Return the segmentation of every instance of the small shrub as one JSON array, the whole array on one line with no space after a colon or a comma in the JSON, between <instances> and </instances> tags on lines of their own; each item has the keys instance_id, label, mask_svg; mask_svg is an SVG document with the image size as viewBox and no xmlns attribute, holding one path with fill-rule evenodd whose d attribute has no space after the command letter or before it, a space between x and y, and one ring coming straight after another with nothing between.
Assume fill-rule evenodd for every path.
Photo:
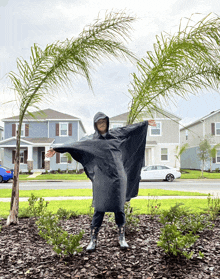
<instances>
[{"instance_id":1,"label":"small shrub","mask_svg":"<svg viewBox=\"0 0 220 279\"><path fill-rule=\"evenodd\" d=\"M217 169L216 167L215 171L216 173L220 172L218 167Z\"/></svg>"},{"instance_id":2,"label":"small shrub","mask_svg":"<svg viewBox=\"0 0 220 279\"><path fill-rule=\"evenodd\" d=\"M217 197L215 197L211 198L211 196L209 192L207 199L208 205L208 209L205 211L208 211L211 220L216 220L216 219L220 213L220 199L217 194Z\"/></svg>"},{"instance_id":3,"label":"small shrub","mask_svg":"<svg viewBox=\"0 0 220 279\"><path fill-rule=\"evenodd\" d=\"M57 215L59 220L64 219L68 219L73 216L77 216L77 213L73 211L69 211L65 209L61 208L60 207L57 211Z\"/></svg>"},{"instance_id":4,"label":"small shrub","mask_svg":"<svg viewBox=\"0 0 220 279\"><path fill-rule=\"evenodd\" d=\"M139 222L140 222L139 218L135 217L133 213L133 209L130 205L130 202L126 202L124 206L124 210L126 222L126 227L129 231L133 231L138 230L140 230L135 228L138 227L139 227ZM115 219L114 214L115 213L108 213L109 217L108 220L114 224L115 224ZM135 211L138 211L136 208ZM115 225L115 229L117 226Z\"/></svg>"},{"instance_id":5,"label":"small shrub","mask_svg":"<svg viewBox=\"0 0 220 279\"><path fill-rule=\"evenodd\" d=\"M61 173L61 169L59 167L58 169L58 173Z\"/></svg>"},{"instance_id":6,"label":"small shrub","mask_svg":"<svg viewBox=\"0 0 220 279\"><path fill-rule=\"evenodd\" d=\"M29 206L26 210L26 212L29 217L33 216L35 217L39 216L46 210L49 203L50 202L46 202L42 197L40 198L36 197L33 193L31 193L31 197L28 199L29 205ZM37 202L38 200L38 204Z\"/></svg>"},{"instance_id":7,"label":"small shrub","mask_svg":"<svg viewBox=\"0 0 220 279\"><path fill-rule=\"evenodd\" d=\"M91 204L89 207L89 212L88 210L87 214L90 218L91 221L94 213L93 200Z\"/></svg>"},{"instance_id":8,"label":"small shrub","mask_svg":"<svg viewBox=\"0 0 220 279\"><path fill-rule=\"evenodd\" d=\"M155 195L153 199L151 199L149 198L150 194L148 192L148 201L147 206L148 210L147 214L151 215L151 219L153 219L155 215L158 215L160 210L161 203L157 203L157 197L155 200Z\"/></svg>"},{"instance_id":9,"label":"small shrub","mask_svg":"<svg viewBox=\"0 0 220 279\"><path fill-rule=\"evenodd\" d=\"M196 241L199 237L196 233L201 231L205 228L211 229L214 225L208 222L208 217L200 216L199 214L195 215L191 214L187 208L180 208L180 206L184 204L180 203L172 207L168 210L163 210L160 216L160 222L163 226L161 229L161 234L157 243L157 245L164 249L165 253L171 255L171 254L175 256L182 255L189 259L193 256L193 251L189 252L188 249L193 246ZM200 251L199 253L199 258L204 256Z\"/></svg>"},{"instance_id":10,"label":"small shrub","mask_svg":"<svg viewBox=\"0 0 220 279\"><path fill-rule=\"evenodd\" d=\"M83 229L78 235L73 235L63 230L59 223L59 216L55 215L50 212L45 212L45 213L41 215L39 219L36 222L37 227L38 225L39 234L41 237L45 239L48 244L53 246L53 250L59 255L62 255L67 256L73 254L75 254L82 251L82 247L79 247L79 242L82 238L84 234L84 233Z\"/></svg>"}]
</instances>

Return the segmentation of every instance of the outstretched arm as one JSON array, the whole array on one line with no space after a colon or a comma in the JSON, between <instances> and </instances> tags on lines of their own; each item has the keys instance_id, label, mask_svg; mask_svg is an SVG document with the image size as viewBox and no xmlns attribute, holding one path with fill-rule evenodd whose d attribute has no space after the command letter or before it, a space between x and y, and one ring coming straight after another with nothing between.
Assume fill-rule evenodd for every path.
<instances>
[{"instance_id":1,"label":"outstretched arm","mask_svg":"<svg viewBox=\"0 0 220 279\"><path fill-rule=\"evenodd\" d=\"M148 120L148 124L151 126L156 126L156 124L155 120Z\"/></svg>"},{"instance_id":2,"label":"outstretched arm","mask_svg":"<svg viewBox=\"0 0 220 279\"><path fill-rule=\"evenodd\" d=\"M55 149L54 151L52 147L50 150L48 150L45 156L49 158L54 156L56 152Z\"/></svg>"}]
</instances>

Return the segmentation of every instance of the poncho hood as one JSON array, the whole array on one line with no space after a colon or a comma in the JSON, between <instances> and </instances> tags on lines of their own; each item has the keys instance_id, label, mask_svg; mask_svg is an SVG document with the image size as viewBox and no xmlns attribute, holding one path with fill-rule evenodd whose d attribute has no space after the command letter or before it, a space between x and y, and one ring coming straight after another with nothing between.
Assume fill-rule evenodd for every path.
<instances>
[{"instance_id":1,"label":"poncho hood","mask_svg":"<svg viewBox=\"0 0 220 279\"><path fill-rule=\"evenodd\" d=\"M109 117L105 114L102 112L97 112L95 115L93 121L94 123L95 135L93 136L98 137L100 134L97 128L96 123L99 121L97 120L103 119L107 119L107 134L109 130Z\"/></svg>"}]
</instances>

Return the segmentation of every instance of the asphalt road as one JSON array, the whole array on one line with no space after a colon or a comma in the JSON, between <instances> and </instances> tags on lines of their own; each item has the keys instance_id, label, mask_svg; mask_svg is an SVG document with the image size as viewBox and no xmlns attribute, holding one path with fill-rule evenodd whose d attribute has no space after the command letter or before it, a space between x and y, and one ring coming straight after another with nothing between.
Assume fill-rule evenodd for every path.
<instances>
[{"instance_id":1,"label":"asphalt road","mask_svg":"<svg viewBox=\"0 0 220 279\"><path fill-rule=\"evenodd\" d=\"M140 182L140 189L157 189L172 190L187 191L207 193L214 193L220 195L220 180L212 180L206 179L208 180L176 180L172 182L156 181L148 181ZM89 181L19 181L19 190L29 190L50 189L88 189L92 189L92 183ZM0 183L0 189L11 189L13 183L10 182L6 183Z\"/></svg>"}]
</instances>

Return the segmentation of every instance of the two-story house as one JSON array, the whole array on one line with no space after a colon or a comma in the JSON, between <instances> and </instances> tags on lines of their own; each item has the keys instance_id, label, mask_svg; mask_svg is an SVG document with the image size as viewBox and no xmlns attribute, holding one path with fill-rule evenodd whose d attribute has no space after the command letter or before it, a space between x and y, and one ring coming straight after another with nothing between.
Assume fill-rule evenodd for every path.
<instances>
[{"instance_id":1,"label":"two-story house","mask_svg":"<svg viewBox=\"0 0 220 279\"><path fill-rule=\"evenodd\" d=\"M212 136L212 140L211 147L219 143L220 143L220 110L216 110L194 122L180 129L180 133L181 145L188 143L188 147L186 151L181 155L181 168L190 169L201 169L202 163L197 154L198 152L200 142L207 136ZM211 167L213 171L217 168L220 168L220 148L219 148L216 155L216 158L213 158ZM205 164L205 170L210 170L210 159Z\"/></svg>"},{"instance_id":2,"label":"two-story house","mask_svg":"<svg viewBox=\"0 0 220 279\"><path fill-rule=\"evenodd\" d=\"M179 121L182 119L177 116L166 111L167 110L158 109L158 112L154 111L154 115L153 119L156 121L157 127L148 126L147 139L146 143L145 156L145 163L144 161L145 166L153 164L160 164L167 165L173 167L179 168L180 166L179 162L176 160L175 153L176 146L179 146L180 142L180 132ZM110 118L110 128L122 127L126 125L128 115L128 111L127 113L121 114ZM145 113L142 120L149 120L153 118Z\"/></svg>"},{"instance_id":3,"label":"two-story house","mask_svg":"<svg viewBox=\"0 0 220 279\"><path fill-rule=\"evenodd\" d=\"M85 135L86 131L80 119L74 116L50 109L45 109L45 110L33 112L32 113L37 119L27 114L25 116L22 125L20 147L21 147L20 154L20 170L24 172L31 170L35 171L40 169L51 170L59 170L57 169L65 170L66 168L71 169L76 169L76 162L74 159L71 164L70 164L64 154L58 153L50 159L44 156L50 148L52 144L61 145L67 141L78 141ZM11 168L14 168L14 164L16 145L16 133L18 126L19 115L7 118L1 120L4 122L4 140L0 140L0 148L4 148L4 166ZM1 157L0 161L2 161Z\"/></svg>"}]
</instances>

